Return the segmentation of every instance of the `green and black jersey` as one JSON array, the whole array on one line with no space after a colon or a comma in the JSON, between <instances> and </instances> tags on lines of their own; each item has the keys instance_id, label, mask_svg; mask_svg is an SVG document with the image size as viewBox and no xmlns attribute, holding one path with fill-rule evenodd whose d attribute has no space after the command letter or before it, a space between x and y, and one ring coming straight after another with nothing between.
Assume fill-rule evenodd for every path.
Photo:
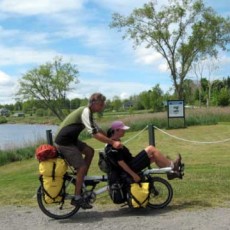
<instances>
[{"instance_id":1,"label":"green and black jersey","mask_svg":"<svg viewBox=\"0 0 230 230\"><path fill-rule=\"evenodd\" d=\"M77 109L68 115L61 124L58 131L55 139L55 143L59 145L66 145L77 144L78 137L82 130L86 128L87 130L90 134L94 134L98 132L100 130L99 129L96 123L94 122L93 115L89 108L84 106Z\"/></svg>"}]
</instances>

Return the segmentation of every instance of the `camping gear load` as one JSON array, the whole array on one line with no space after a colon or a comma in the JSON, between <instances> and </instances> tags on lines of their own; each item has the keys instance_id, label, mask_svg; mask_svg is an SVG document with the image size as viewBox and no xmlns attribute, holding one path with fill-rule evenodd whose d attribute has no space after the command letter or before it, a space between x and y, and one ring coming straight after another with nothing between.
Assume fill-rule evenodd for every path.
<instances>
[{"instance_id":1,"label":"camping gear load","mask_svg":"<svg viewBox=\"0 0 230 230\"><path fill-rule=\"evenodd\" d=\"M56 147L48 144L43 144L38 147L37 148L35 151L35 158L39 161L43 161L49 159L51 159L57 157L58 153Z\"/></svg>"}]
</instances>

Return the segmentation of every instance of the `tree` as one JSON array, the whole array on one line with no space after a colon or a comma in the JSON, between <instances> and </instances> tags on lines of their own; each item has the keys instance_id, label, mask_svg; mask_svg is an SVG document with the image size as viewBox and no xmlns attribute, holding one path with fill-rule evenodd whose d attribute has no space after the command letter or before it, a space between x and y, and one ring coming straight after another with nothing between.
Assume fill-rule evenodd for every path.
<instances>
[{"instance_id":1,"label":"tree","mask_svg":"<svg viewBox=\"0 0 230 230\"><path fill-rule=\"evenodd\" d=\"M151 95L151 108L152 108L154 112L159 112L163 110L163 92L160 87L159 84L156 84L155 87L152 88Z\"/></svg>"},{"instance_id":2,"label":"tree","mask_svg":"<svg viewBox=\"0 0 230 230\"><path fill-rule=\"evenodd\" d=\"M207 103L207 99L209 84L208 80L205 78L201 78L200 82L201 88L201 101L203 104Z\"/></svg>"},{"instance_id":3,"label":"tree","mask_svg":"<svg viewBox=\"0 0 230 230\"><path fill-rule=\"evenodd\" d=\"M70 108L71 110L74 109L78 109L76 108L80 107L81 100L78 98L74 98L76 99L72 99L70 102Z\"/></svg>"},{"instance_id":4,"label":"tree","mask_svg":"<svg viewBox=\"0 0 230 230\"><path fill-rule=\"evenodd\" d=\"M21 101L17 101L15 104L14 109L16 111L22 111L23 105Z\"/></svg>"},{"instance_id":5,"label":"tree","mask_svg":"<svg viewBox=\"0 0 230 230\"><path fill-rule=\"evenodd\" d=\"M218 105L223 106L228 106L230 103L230 91L226 88L222 88L220 91L219 95L218 96Z\"/></svg>"},{"instance_id":6,"label":"tree","mask_svg":"<svg viewBox=\"0 0 230 230\"><path fill-rule=\"evenodd\" d=\"M19 81L19 85L20 87L17 95L21 96L23 99L36 100L40 101L41 105L45 108L49 108L53 113L55 115L62 121L65 116L62 110L65 103L66 98L66 94L72 89L70 85L74 82L78 84L78 71L75 65L68 63L63 63L62 58L59 57L54 59L53 63L47 63L31 70L26 73Z\"/></svg>"},{"instance_id":7,"label":"tree","mask_svg":"<svg viewBox=\"0 0 230 230\"><path fill-rule=\"evenodd\" d=\"M208 77L208 82L207 99L206 104L208 108L210 103L211 97L212 87L214 80L214 73L218 68L218 63L216 58L212 58L210 59L202 60L198 62L194 63L193 62L192 69L194 73L197 78L198 79L202 79L204 75L207 77ZM199 90L199 94L201 93ZM199 89L200 91L200 86Z\"/></svg>"},{"instance_id":8,"label":"tree","mask_svg":"<svg viewBox=\"0 0 230 230\"><path fill-rule=\"evenodd\" d=\"M195 96L196 86L192 80L190 79L185 79L184 81L184 85L183 89L184 89L183 97L186 103L186 104L190 104L190 105L194 103Z\"/></svg>"},{"instance_id":9,"label":"tree","mask_svg":"<svg viewBox=\"0 0 230 230\"><path fill-rule=\"evenodd\" d=\"M178 98L183 100L183 92L184 82L193 62L205 57L212 56L216 57L218 53L219 48L225 50L230 40L229 31L230 33L230 18L225 18L217 15L213 9L205 6L202 0L168 0L170 3L163 7L157 12L154 2L150 2L144 5L142 8L134 9L132 13L128 16L123 16L117 13L113 13L112 21L110 25L111 28L116 28L120 31L125 30L123 38L129 38L134 41L134 46L146 45L146 48L152 48L161 54L166 61L171 74L172 81Z\"/></svg>"},{"instance_id":10,"label":"tree","mask_svg":"<svg viewBox=\"0 0 230 230\"><path fill-rule=\"evenodd\" d=\"M113 99L112 103L111 104L113 108L113 110L118 111L121 109L122 105L122 103L118 96L115 96Z\"/></svg>"},{"instance_id":11,"label":"tree","mask_svg":"<svg viewBox=\"0 0 230 230\"><path fill-rule=\"evenodd\" d=\"M160 87L159 84L156 84L152 89L152 90L142 92L139 96L140 100L140 102L144 108L145 109L151 109L155 112L157 112L162 111L163 107L163 100L164 100L163 96L163 92Z\"/></svg>"},{"instance_id":12,"label":"tree","mask_svg":"<svg viewBox=\"0 0 230 230\"><path fill-rule=\"evenodd\" d=\"M151 108L150 101L151 103L151 100L150 95L151 91L143 91L145 92L141 92L139 96L141 103L141 104L144 108L146 110Z\"/></svg>"},{"instance_id":13,"label":"tree","mask_svg":"<svg viewBox=\"0 0 230 230\"><path fill-rule=\"evenodd\" d=\"M30 100L23 102L23 111L26 113L30 113L32 115L34 111L33 111L35 107L35 102Z\"/></svg>"}]
</instances>

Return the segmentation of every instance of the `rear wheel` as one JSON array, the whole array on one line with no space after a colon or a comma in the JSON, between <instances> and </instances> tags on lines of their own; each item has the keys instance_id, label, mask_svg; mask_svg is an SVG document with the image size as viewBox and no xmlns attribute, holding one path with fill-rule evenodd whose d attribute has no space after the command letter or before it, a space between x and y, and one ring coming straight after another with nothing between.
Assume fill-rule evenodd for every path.
<instances>
[{"instance_id":1,"label":"rear wheel","mask_svg":"<svg viewBox=\"0 0 230 230\"><path fill-rule=\"evenodd\" d=\"M45 201L45 195L42 186L39 187L37 191L37 200L39 207L43 213L52 218L57 219L63 219L68 218L72 216L78 211L80 207L75 206L71 205L71 200L73 197L75 193L75 179L69 176L68 176L64 179L65 187L65 192L63 201L56 203L47 204Z\"/></svg>"},{"instance_id":2,"label":"rear wheel","mask_svg":"<svg viewBox=\"0 0 230 230\"><path fill-rule=\"evenodd\" d=\"M173 195L173 191L172 187L168 181L162 178L158 177L154 177L151 179L150 188L150 195L149 200L148 207L156 209L164 208L165 207L171 202Z\"/></svg>"}]
</instances>

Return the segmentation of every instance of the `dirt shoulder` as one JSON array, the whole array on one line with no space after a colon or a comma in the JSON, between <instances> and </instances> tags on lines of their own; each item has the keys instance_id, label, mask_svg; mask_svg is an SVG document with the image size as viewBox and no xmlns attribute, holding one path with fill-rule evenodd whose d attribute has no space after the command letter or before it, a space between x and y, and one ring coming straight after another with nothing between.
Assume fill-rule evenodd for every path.
<instances>
[{"instance_id":1,"label":"dirt shoulder","mask_svg":"<svg viewBox=\"0 0 230 230\"><path fill-rule=\"evenodd\" d=\"M58 230L69 229L67 230L78 229L90 230L94 229L107 230L120 229L124 230L147 229L162 229L173 230L177 229L182 230L193 229L206 230L219 229L224 230L230 229L230 208L210 208L198 210L173 210L168 208L161 210L152 210L148 209L136 210L132 210L126 207L121 209L119 206L99 207L95 206L92 210L83 211L85 210L80 210L76 215L69 219L63 220L53 220L43 214L38 208L24 207L0 207L0 229L9 230L17 229L18 230Z\"/></svg>"}]
</instances>

